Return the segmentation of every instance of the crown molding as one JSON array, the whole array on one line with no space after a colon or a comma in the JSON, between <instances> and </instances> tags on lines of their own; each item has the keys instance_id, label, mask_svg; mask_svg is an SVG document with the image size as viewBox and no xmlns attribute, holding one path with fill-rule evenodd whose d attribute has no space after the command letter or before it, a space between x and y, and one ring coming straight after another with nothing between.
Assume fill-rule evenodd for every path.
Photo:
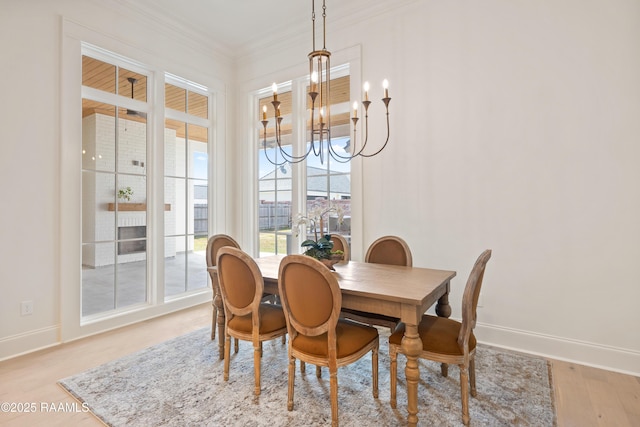
<instances>
[{"instance_id":1,"label":"crown molding","mask_svg":"<svg viewBox=\"0 0 640 427\"><path fill-rule=\"evenodd\" d=\"M169 8L154 4L143 4L134 0L112 0L128 12L134 13L136 18L162 31L169 31L184 42L194 48L208 53L215 52L228 58L236 60L242 60L273 46L286 46L292 43L298 43L305 38L310 38L311 28L309 16L295 17L295 22L286 22L282 19L279 24L269 23L269 32L257 32L250 41L239 47L233 47L221 40L214 40L206 32L194 27L184 20L177 18ZM327 29L354 25L383 14L394 12L410 4L418 3L423 0L359 0L336 2L327 6ZM291 18L284 14L284 18Z\"/></svg>"},{"instance_id":2,"label":"crown molding","mask_svg":"<svg viewBox=\"0 0 640 427\"><path fill-rule=\"evenodd\" d=\"M152 7L140 3L133 0L112 0L121 6L126 12L135 14L136 19L153 28L163 32L169 32L188 46L205 54L210 54L213 52L228 58L234 58L234 51L225 44L208 36L206 33L195 28L187 22L177 19L169 9L156 5Z\"/></svg>"}]
</instances>

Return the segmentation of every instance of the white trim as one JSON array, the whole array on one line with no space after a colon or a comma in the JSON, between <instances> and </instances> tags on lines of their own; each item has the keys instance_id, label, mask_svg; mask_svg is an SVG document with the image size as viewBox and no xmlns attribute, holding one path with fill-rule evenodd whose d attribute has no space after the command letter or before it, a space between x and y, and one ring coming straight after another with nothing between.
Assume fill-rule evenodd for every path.
<instances>
[{"instance_id":1,"label":"white trim","mask_svg":"<svg viewBox=\"0 0 640 427\"><path fill-rule=\"evenodd\" d=\"M130 316L123 322L121 317L117 322L112 322L107 325L105 321L100 323L100 329L88 331L85 327L82 334L66 340L60 340L61 326L57 325L3 338L0 342L0 362L45 349L55 347L59 345L130 325L203 304L211 304L211 289L204 293L197 295L192 295L182 298L176 298L171 301L171 307L167 304L154 307L158 310L137 311L135 316Z\"/></svg>"},{"instance_id":2,"label":"white trim","mask_svg":"<svg viewBox=\"0 0 640 427\"><path fill-rule=\"evenodd\" d=\"M547 358L573 362L579 364L635 376L640 376L640 352L636 351L550 335L480 323L478 322L474 332L479 342L489 345L541 356Z\"/></svg>"},{"instance_id":3,"label":"white trim","mask_svg":"<svg viewBox=\"0 0 640 427\"><path fill-rule=\"evenodd\" d=\"M59 344L58 337L60 329L59 325L48 327L29 331L25 333L13 335L0 339L0 362L12 358L54 346Z\"/></svg>"},{"instance_id":4,"label":"white trim","mask_svg":"<svg viewBox=\"0 0 640 427\"><path fill-rule=\"evenodd\" d=\"M148 157L151 167L148 171L147 179L151 186L147 191L155 210L163 211L163 175L162 177L164 121L164 71L156 66L152 56L141 47L133 47L102 33L98 32L61 17L60 100L60 135L58 144L60 152L58 217L59 221L59 261L56 280L59 285L59 322L55 328L55 335L50 331L44 336L36 331L37 342L29 343L29 349L41 348L95 334L211 301L211 288L207 287L164 301L164 265L161 261L162 255L154 255L152 250L148 259L147 284L149 291L148 303L122 310L120 316L115 316L115 312L105 314L101 319L95 318L81 324L80 299L81 275L80 227L81 219L81 125L78 120L81 115L83 90L101 98L118 97L119 101L112 104L121 106L124 100L138 106L135 100L82 87L82 67L81 54L91 51L99 56L109 52L108 62L114 63L114 58L122 59L127 68L145 75L149 78L148 106L137 110L158 110L147 120ZM163 216L148 212L148 221L155 229L148 237L150 246L158 249L157 254L163 254ZM207 123L209 129L209 149L216 141L216 137L224 134L225 120L221 120L219 128L213 129L214 121L212 117ZM221 217L217 213L224 206L218 198L211 208L210 217ZM143 58L149 65L142 68L133 61L124 59L125 55ZM26 348L24 344L12 344L12 357ZM29 333L16 339L25 343L32 342ZM213 86L225 88L219 81L206 77ZM203 85L194 85L195 92L201 92ZM208 92L211 107L214 101L213 93ZM223 161L220 173L225 173ZM100 44L106 49L94 48ZM210 117L216 112L212 107Z\"/></svg>"}]
</instances>

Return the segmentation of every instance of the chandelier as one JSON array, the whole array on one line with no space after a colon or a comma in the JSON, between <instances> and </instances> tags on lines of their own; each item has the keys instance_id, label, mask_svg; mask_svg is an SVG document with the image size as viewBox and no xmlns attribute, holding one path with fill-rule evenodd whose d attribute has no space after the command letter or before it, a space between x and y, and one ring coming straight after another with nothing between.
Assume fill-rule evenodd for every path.
<instances>
[{"instance_id":1,"label":"chandelier","mask_svg":"<svg viewBox=\"0 0 640 427\"><path fill-rule=\"evenodd\" d=\"M309 66L309 80L310 84L308 95L311 102L310 143L305 153L301 155L294 155L287 152L283 149L281 135L281 123L283 119L280 112L276 83L272 84L273 98L273 116L275 120L275 140L281 160L270 158L267 149L267 127L269 123L267 116L267 105L263 106L262 116L263 134L263 148L266 159L275 166L281 166L287 163L298 163L306 160L308 156L312 154L320 159L321 164L324 164L324 159L327 154L337 162L345 163L356 157L372 157L380 153L386 146L389 141L389 111L388 106L391 99L388 92L388 80L383 81L384 96L382 100L385 106L387 134L384 144L376 151L368 153L364 153L368 140L368 109L370 104L369 97L369 82L364 82L364 99L361 103L364 109L365 124L364 129L365 134L363 143L359 149L356 144L356 129L358 121L358 102L353 102L353 114L351 118L353 125L353 140L345 146L345 150L349 150L346 155L336 152L331 142L331 131L330 58L331 54L326 48L326 9L325 0L322 3L322 49L316 49L315 0L312 0L312 31L313 51L308 54Z\"/></svg>"}]
</instances>

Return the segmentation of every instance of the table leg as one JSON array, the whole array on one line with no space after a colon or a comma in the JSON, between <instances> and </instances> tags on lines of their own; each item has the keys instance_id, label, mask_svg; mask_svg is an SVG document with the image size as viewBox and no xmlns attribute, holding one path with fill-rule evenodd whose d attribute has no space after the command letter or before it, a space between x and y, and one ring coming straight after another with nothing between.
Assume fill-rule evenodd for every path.
<instances>
[{"instance_id":1,"label":"table leg","mask_svg":"<svg viewBox=\"0 0 640 427\"><path fill-rule=\"evenodd\" d=\"M442 317L449 318L452 310L448 299L449 291L448 286L446 293L439 298L435 310L437 316Z\"/></svg>"},{"instance_id":2,"label":"table leg","mask_svg":"<svg viewBox=\"0 0 640 427\"><path fill-rule=\"evenodd\" d=\"M401 345L403 351L407 358L405 371L407 387L408 409L408 426L416 426L418 421L417 415L418 411L417 401L418 385L420 377L418 361L418 357L422 350L422 342L419 336L417 325L412 325L406 324L405 333Z\"/></svg>"},{"instance_id":3,"label":"table leg","mask_svg":"<svg viewBox=\"0 0 640 427\"><path fill-rule=\"evenodd\" d=\"M439 299L436 306L435 313L440 317L449 318L452 310L448 299L449 291L449 287L447 284L447 290L445 294L441 297ZM443 377L448 377L448 365L445 363L441 363L441 373Z\"/></svg>"}]
</instances>

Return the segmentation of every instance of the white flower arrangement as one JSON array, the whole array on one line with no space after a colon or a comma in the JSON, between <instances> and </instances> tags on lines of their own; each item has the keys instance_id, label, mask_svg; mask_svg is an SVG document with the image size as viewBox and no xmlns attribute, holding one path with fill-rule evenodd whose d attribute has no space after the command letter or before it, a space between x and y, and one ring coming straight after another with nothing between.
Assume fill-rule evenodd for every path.
<instances>
[{"instance_id":1,"label":"white flower arrangement","mask_svg":"<svg viewBox=\"0 0 640 427\"><path fill-rule=\"evenodd\" d=\"M127 186L127 187L119 189L118 192L118 198L121 199L125 200L130 201L134 193L131 187Z\"/></svg>"}]
</instances>

